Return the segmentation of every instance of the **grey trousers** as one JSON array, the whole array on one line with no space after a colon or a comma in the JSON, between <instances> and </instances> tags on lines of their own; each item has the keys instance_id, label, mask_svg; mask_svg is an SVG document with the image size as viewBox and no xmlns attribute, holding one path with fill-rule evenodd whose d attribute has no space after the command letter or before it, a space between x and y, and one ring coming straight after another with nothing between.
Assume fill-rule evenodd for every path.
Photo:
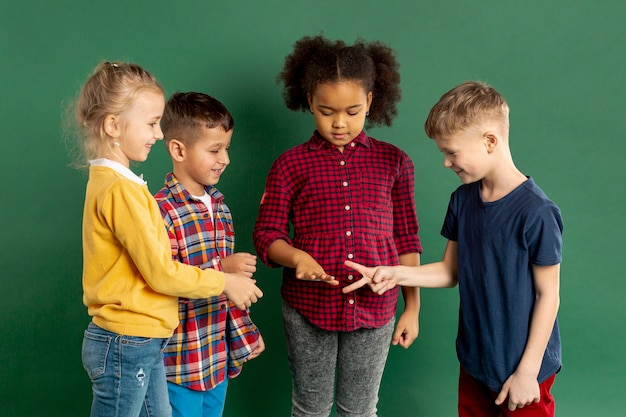
<instances>
[{"instance_id":1,"label":"grey trousers","mask_svg":"<svg viewBox=\"0 0 626 417\"><path fill-rule=\"evenodd\" d=\"M337 384L336 393L337 414L343 417L377 417L378 392L388 353L394 328L395 318L381 328L375 329L360 329L349 332L336 332L323 330L313 325L288 304L283 302L283 318L286 344L292 379L292 417L326 417L330 415L334 397L335 375Z\"/></svg>"}]
</instances>

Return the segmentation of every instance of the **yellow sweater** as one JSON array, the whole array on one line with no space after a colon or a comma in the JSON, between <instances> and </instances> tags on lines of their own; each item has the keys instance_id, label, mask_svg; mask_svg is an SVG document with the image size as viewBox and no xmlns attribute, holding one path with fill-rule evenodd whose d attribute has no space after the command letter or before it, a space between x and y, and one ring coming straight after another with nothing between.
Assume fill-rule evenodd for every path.
<instances>
[{"instance_id":1,"label":"yellow sweater","mask_svg":"<svg viewBox=\"0 0 626 417\"><path fill-rule=\"evenodd\" d=\"M83 222L83 287L84 293L83 300L95 324L109 331L125 335L161 338L170 337L178 323L178 297L204 298L221 294L224 288L224 273L211 269L203 270L173 261L169 241L158 206L145 184L141 185L108 166L91 166L86 192Z\"/></svg>"}]
</instances>

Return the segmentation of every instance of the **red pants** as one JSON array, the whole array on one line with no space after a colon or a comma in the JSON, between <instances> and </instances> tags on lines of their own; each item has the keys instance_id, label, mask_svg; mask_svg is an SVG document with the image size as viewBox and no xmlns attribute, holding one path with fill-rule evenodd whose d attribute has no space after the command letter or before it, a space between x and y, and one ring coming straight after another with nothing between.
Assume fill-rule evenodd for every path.
<instances>
[{"instance_id":1,"label":"red pants","mask_svg":"<svg viewBox=\"0 0 626 417\"><path fill-rule=\"evenodd\" d=\"M459 417L553 417L555 414L555 406L554 399L550 392L552 386L556 375L552 375L547 380L540 384L540 399L539 403L533 403L515 411L511 411L507 408L508 398L499 407L494 403L499 393L491 390L487 386L473 378L461 367L459 379L458 396L458 409Z\"/></svg>"}]
</instances>

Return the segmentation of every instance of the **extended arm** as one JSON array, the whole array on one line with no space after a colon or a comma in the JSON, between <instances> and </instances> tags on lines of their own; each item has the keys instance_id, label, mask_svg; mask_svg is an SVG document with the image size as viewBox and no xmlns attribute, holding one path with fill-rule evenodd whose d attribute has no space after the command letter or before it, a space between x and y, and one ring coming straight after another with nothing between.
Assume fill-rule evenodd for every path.
<instances>
[{"instance_id":1,"label":"extended arm","mask_svg":"<svg viewBox=\"0 0 626 417\"><path fill-rule=\"evenodd\" d=\"M458 282L457 270L457 243L453 241L448 241L442 261L419 266L388 266L368 267L349 261L345 262L346 266L354 269L358 272L362 274L363 278L351 285L346 287L342 290L345 294L368 284L372 284L372 290L380 294L399 285L410 287L437 288L450 288L456 286Z\"/></svg>"},{"instance_id":2,"label":"extended arm","mask_svg":"<svg viewBox=\"0 0 626 417\"><path fill-rule=\"evenodd\" d=\"M268 257L271 261L283 266L296 269L296 278L302 280L323 281L331 285L338 285L339 283L334 276L328 275L315 259L306 252L294 247L282 239L277 239L269 246L268 253Z\"/></svg>"}]
</instances>

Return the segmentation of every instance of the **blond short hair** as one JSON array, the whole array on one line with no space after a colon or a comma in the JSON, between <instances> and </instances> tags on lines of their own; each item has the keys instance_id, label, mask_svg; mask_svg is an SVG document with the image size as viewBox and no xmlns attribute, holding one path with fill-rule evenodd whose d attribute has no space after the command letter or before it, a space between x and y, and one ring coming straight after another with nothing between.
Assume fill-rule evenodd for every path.
<instances>
[{"instance_id":1,"label":"blond short hair","mask_svg":"<svg viewBox=\"0 0 626 417\"><path fill-rule=\"evenodd\" d=\"M466 81L445 93L431 109L425 122L424 128L427 135L432 138L451 135L460 131L476 127L487 122L495 122L508 132L509 124L509 107L503 96L491 86L483 82L473 81Z\"/></svg>"}]
</instances>

